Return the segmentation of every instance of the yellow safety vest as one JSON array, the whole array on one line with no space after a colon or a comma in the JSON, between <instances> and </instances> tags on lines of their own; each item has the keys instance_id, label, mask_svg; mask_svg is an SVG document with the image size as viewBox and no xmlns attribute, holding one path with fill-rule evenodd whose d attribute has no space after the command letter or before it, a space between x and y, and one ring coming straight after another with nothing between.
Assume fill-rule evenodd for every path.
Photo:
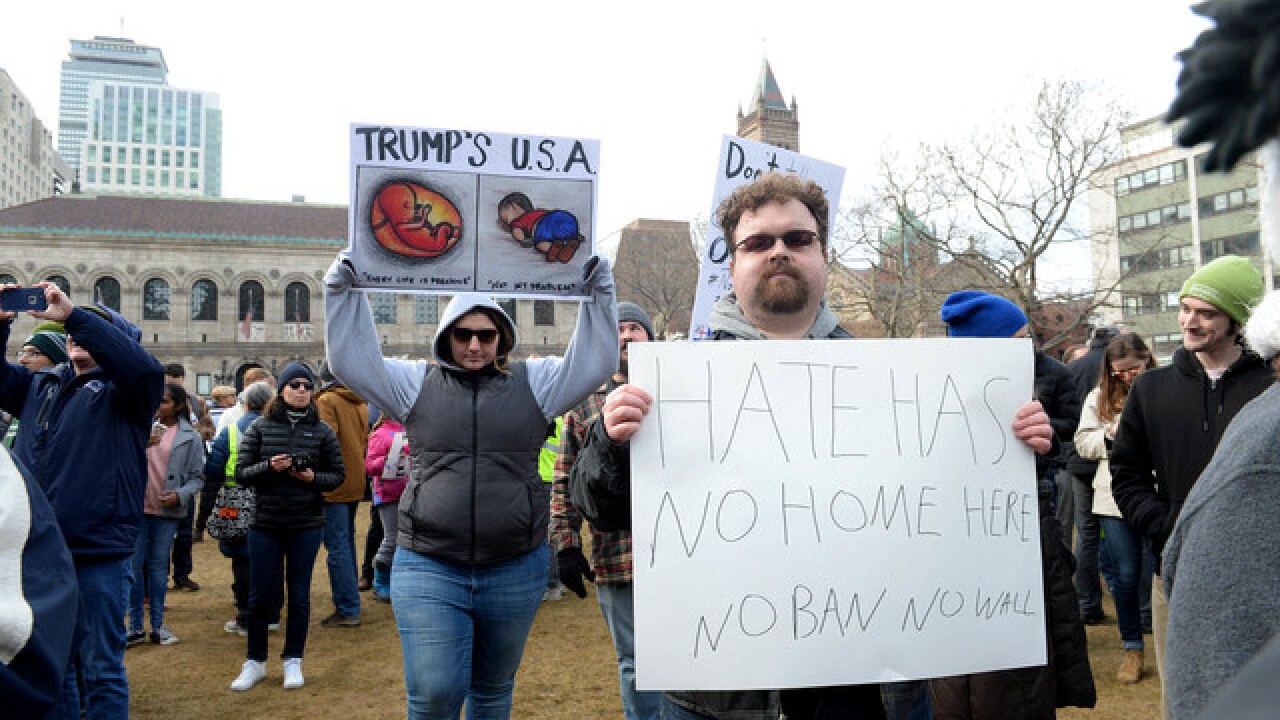
<instances>
[{"instance_id":1,"label":"yellow safety vest","mask_svg":"<svg viewBox=\"0 0 1280 720\"><path fill-rule=\"evenodd\" d=\"M539 459L539 471L544 483L552 483L555 465L560 445L560 437L564 422L562 417L556 417L554 433L547 437L540 452Z\"/></svg>"},{"instance_id":2,"label":"yellow safety vest","mask_svg":"<svg viewBox=\"0 0 1280 720\"><path fill-rule=\"evenodd\" d=\"M238 484L235 481L235 473L238 455L237 423L231 423L227 426L229 449L228 459L224 469L226 479L224 484L228 486L234 486Z\"/></svg>"}]
</instances>

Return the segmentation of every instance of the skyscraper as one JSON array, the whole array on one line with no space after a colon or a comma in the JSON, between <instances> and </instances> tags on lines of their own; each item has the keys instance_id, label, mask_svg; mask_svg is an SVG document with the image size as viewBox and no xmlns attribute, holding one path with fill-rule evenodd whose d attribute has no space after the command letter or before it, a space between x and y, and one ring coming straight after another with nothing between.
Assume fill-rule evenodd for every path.
<instances>
[{"instance_id":1,"label":"skyscraper","mask_svg":"<svg viewBox=\"0 0 1280 720\"><path fill-rule=\"evenodd\" d=\"M63 61L60 84L58 150L74 173L80 169L82 145L88 134L88 116L91 105L90 86L93 81L119 81L163 85L167 80L167 66L160 49L135 43L132 39L96 36L91 40L70 40L69 60Z\"/></svg>"},{"instance_id":2,"label":"skyscraper","mask_svg":"<svg viewBox=\"0 0 1280 720\"><path fill-rule=\"evenodd\" d=\"M221 196L221 115L217 94L185 90L163 85L96 81L89 84L90 104L87 135L82 142L80 181L83 190L144 194Z\"/></svg>"},{"instance_id":3,"label":"skyscraper","mask_svg":"<svg viewBox=\"0 0 1280 720\"><path fill-rule=\"evenodd\" d=\"M755 87L753 98L746 114L739 107L737 136L799 152L799 132L798 111L794 96L788 107L767 58L762 61L760 74Z\"/></svg>"},{"instance_id":4,"label":"skyscraper","mask_svg":"<svg viewBox=\"0 0 1280 720\"><path fill-rule=\"evenodd\" d=\"M0 67L0 208L36 201L70 189L71 174L66 164L54 149L52 133L36 114L25 95L4 69Z\"/></svg>"}]
</instances>

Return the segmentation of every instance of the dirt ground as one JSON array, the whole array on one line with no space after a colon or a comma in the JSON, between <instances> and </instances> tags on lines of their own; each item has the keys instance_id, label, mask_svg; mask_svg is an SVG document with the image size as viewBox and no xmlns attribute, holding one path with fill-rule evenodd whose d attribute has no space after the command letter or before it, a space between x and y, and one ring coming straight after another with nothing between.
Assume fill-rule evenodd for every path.
<instances>
[{"instance_id":1,"label":"dirt ground","mask_svg":"<svg viewBox=\"0 0 1280 720\"><path fill-rule=\"evenodd\" d=\"M218 553L216 543L208 540L195 546L195 578L202 586L198 592L169 591L165 623L182 641L167 647L145 645L129 650L126 657L135 720L193 718L239 720L265 718L340 718L389 720L406 716L400 646L390 605L375 602L364 592L363 625L353 629L321 628L318 622L333 611L322 549L313 578L311 625L304 664L305 688L286 692L281 687L282 675L278 654L284 641L281 633L271 633L267 678L251 691L240 693L228 690L244 659L245 639L224 633L223 623L234 616L229 562ZM603 719L621 718L615 657L593 593L583 600L568 593L561 601L544 603L535 622L516 684L513 717L524 720ZM1149 652L1147 676L1138 685L1122 686L1113 680L1122 650L1114 623L1088 628L1091 658L1100 696L1096 710L1065 709L1058 716L1068 720L1138 720L1158 717L1158 681ZM368 505L361 506L358 538L362 549Z\"/></svg>"}]
</instances>

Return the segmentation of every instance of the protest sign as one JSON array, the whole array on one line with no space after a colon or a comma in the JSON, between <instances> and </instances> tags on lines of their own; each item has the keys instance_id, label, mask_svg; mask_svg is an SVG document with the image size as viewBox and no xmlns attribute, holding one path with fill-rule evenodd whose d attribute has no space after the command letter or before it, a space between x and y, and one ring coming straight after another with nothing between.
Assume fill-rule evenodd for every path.
<instances>
[{"instance_id":1,"label":"protest sign","mask_svg":"<svg viewBox=\"0 0 1280 720\"><path fill-rule=\"evenodd\" d=\"M1032 396L1034 356L1028 340L914 339L631 344L630 380L653 394L653 404L631 446L636 658L638 685L644 689L733 689L817 686L924 678L1046 663L1045 628L1034 455L1011 431L1014 414Z\"/></svg>"},{"instance_id":2,"label":"protest sign","mask_svg":"<svg viewBox=\"0 0 1280 720\"><path fill-rule=\"evenodd\" d=\"M356 124L351 127L351 202L349 208L349 248L359 288L430 293L480 292L505 296L582 299L589 295L582 281L582 269L595 250L596 180L599 163L599 143L592 140L482 132Z\"/></svg>"},{"instance_id":3,"label":"protest sign","mask_svg":"<svg viewBox=\"0 0 1280 720\"><path fill-rule=\"evenodd\" d=\"M733 288L729 273L730 242L717 222L716 211L720 204L740 186L751 183L767 172L789 172L814 181L825 191L829 207L827 222L829 228L834 228L844 173L843 168L781 148L733 136L723 137L710 216L701 260L689 333L690 339L699 340L709 337L708 322L712 308L717 300Z\"/></svg>"}]
</instances>

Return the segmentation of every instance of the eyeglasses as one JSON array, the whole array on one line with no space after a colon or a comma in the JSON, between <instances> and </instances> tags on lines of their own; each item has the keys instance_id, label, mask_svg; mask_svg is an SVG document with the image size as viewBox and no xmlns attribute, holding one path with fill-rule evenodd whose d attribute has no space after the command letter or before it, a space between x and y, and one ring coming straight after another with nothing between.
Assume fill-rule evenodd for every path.
<instances>
[{"instance_id":1,"label":"eyeglasses","mask_svg":"<svg viewBox=\"0 0 1280 720\"><path fill-rule=\"evenodd\" d=\"M47 357L47 355L39 350L23 348L16 352L15 357L20 360L25 357L37 358L42 357Z\"/></svg>"},{"instance_id":2,"label":"eyeglasses","mask_svg":"<svg viewBox=\"0 0 1280 720\"><path fill-rule=\"evenodd\" d=\"M793 250L808 247L817 239L817 233L810 230L799 229L786 232L779 236L765 233L760 233L749 236L734 246L735 253L738 249L750 253L758 253L767 251L773 248L777 240L782 240L786 247Z\"/></svg>"},{"instance_id":3,"label":"eyeglasses","mask_svg":"<svg viewBox=\"0 0 1280 720\"><path fill-rule=\"evenodd\" d=\"M498 336L498 332L495 328L475 329L454 326L451 330L452 338L460 343L469 344L472 338L476 338L483 344L487 344L496 340Z\"/></svg>"},{"instance_id":4,"label":"eyeglasses","mask_svg":"<svg viewBox=\"0 0 1280 720\"><path fill-rule=\"evenodd\" d=\"M314 387L313 383L305 380L294 380L287 383L287 387L294 390L302 390L311 391Z\"/></svg>"},{"instance_id":5,"label":"eyeglasses","mask_svg":"<svg viewBox=\"0 0 1280 720\"><path fill-rule=\"evenodd\" d=\"M1114 377L1124 377L1126 376L1131 377L1142 373L1146 368L1142 366L1133 367L1122 369L1115 369L1111 372Z\"/></svg>"}]
</instances>

